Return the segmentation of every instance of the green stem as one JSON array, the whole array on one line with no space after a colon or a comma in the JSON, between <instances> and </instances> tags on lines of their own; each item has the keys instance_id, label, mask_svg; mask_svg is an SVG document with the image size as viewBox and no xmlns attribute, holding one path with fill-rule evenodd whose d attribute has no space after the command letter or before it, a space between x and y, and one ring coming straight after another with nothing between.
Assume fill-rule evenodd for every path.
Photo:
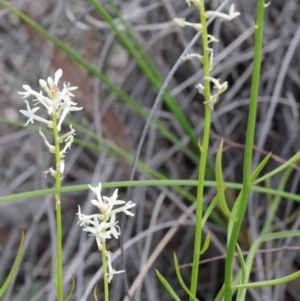
<instances>
[{"instance_id":1,"label":"green stem","mask_svg":"<svg viewBox=\"0 0 300 301\"><path fill-rule=\"evenodd\" d=\"M237 204L238 208L237 221L233 223L232 231L229 240L227 253L225 267L225 301L232 301L232 296L233 286L232 282L233 264L235 249L241 227L245 214L251 189L250 177L251 173L252 157L252 150L254 138L257 106L257 102L259 87L261 60L262 52L263 30L263 25L265 6L264 0L258 0L257 7L257 15L255 37L255 46L254 63L252 77L252 82L247 130L243 170L243 187L239 204Z\"/></svg>"},{"instance_id":2,"label":"green stem","mask_svg":"<svg viewBox=\"0 0 300 301\"><path fill-rule=\"evenodd\" d=\"M109 290L107 274L107 268L106 251L106 245L105 240L103 240L102 245L102 251L101 249L102 257L103 274L104 288L104 299L105 301L109 301Z\"/></svg>"},{"instance_id":3,"label":"green stem","mask_svg":"<svg viewBox=\"0 0 300 301\"><path fill-rule=\"evenodd\" d=\"M204 182L206 166L207 157L209 145L209 141L211 122L211 109L207 103L205 106L204 129L203 138L203 142L201 146L200 159L199 170L198 175L197 196L196 219L195 236L194 245L193 260L191 282L191 286L190 288L192 296L196 297L196 292L198 281L199 266L201 245L202 231L203 198L204 190ZM205 77L208 77L210 75L209 66L209 54L208 50L207 29L205 13L204 0L201 0L199 12L202 26L202 36L203 58L203 72ZM210 86L209 81L205 80L204 83L204 91L205 101L208 101L210 98ZM192 301L192 298L189 299Z\"/></svg>"},{"instance_id":4,"label":"green stem","mask_svg":"<svg viewBox=\"0 0 300 301\"><path fill-rule=\"evenodd\" d=\"M198 181L194 180L184 180L180 179L174 180L146 180L124 181L102 183L102 188L131 187L146 187L150 186L157 187L166 186L170 187L179 186L197 186ZM11 202L17 200L32 198L51 194L59 192L62 193L66 193L78 191L84 191L89 189L89 185L86 184L82 185L78 185L61 187L60 189L53 188L26 192L4 196L0 196L0 203ZM268 194L280 197L294 201L300 203L300 195L275 189L258 186L252 186L252 191L264 194ZM224 185L229 189L242 190L242 185L238 183L224 182ZM216 187L216 182L212 181L204 181L204 185L207 187ZM91 183L91 185L96 185L99 183Z\"/></svg>"},{"instance_id":5,"label":"green stem","mask_svg":"<svg viewBox=\"0 0 300 301\"><path fill-rule=\"evenodd\" d=\"M56 254L57 260L56 277L57 301L63 301L63 274L62 251L62 224L61 201L61 193L55 193L56 207ZM59 190L61 187L61 177L60 168L61 161L60 148L58 138L59 138L57 126L57 120L55 114L52 115L53 126L53 130L55 145L56 172L55 175L55 187Z\"/></svg>"}]
</instances>

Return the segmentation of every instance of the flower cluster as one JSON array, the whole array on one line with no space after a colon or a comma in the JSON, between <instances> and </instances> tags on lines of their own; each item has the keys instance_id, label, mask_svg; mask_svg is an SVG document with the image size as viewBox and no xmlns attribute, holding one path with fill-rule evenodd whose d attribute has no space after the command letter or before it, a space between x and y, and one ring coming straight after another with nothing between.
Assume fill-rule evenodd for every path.
<instances>
[{"instance_id":1,"label":"flower cluster","mask_svg":"<svg viewBox=\"0 0 300 301\"><path fill-rule=\"evenodd\" d=\"M228 86L228 82L227 81L222 83L222 85L219 81L219 79L216 79L212 77L204 77L205 82L206 81L213 82L214 84L213 88L214 88L215 93L212 93L209 100L202 103L207 104L208 104L213 111L214 107L214 106L218 101L220 94L227 90ZM204 95L204 86L200 83L195 86L198 89L199 93Z\"/></svg>"},{"instance_id":2,"label":"flower cluster","mask_svg":"<svg viewBox=\"0 0 300 301\"><path fill-rule=\"evenodd\" d=\"M96 196L96 200L94 199L90 202L99 209L100 213L89 215L82 215L80 205L77 214L79 218L78 224L84 227L83 231L90 233L90 235L95 236L98 248L102 252L102 247L107 239L111 239L113 235L117 240L121 233L120 229L116 220L116 213L123 212L127 215L135 216L134 214L128 210L136 205L130 201L126 202L122 200L117 200L118 194L118 190L116 189L111 197L101 196L101 182L95 187L89 186ZM108 270L107 277L109 283L112 279L114 274L123 272L125 271L116 271L112 268L111 261L111 252L105 250L105 254L107 259L108 265ZM117 205L121 206L115 209L113 207Z\"/></svg>"},{"instance_id":3,"label":"flower cluster","mask_svg":"<svg viewBox=\"0 0 300 301\"><path fill-rule=\"evenodd\" d=\"M39 83L41 87L46 92L45 96L42 91L38 92L34 91L29 85L23 85L25 92L18 92L23 98L34 97L33 102L35 103L35 107L31 108L28 101L25 99L26 106L26 110L20 110L20 112L28 118L25 126L36 121L46 124L50 128L55 129L59 133L61 130L62 124L69 112L74 111L78 111L82 109L82 107L76 107L77 103L73 102L70 98L74 96L71 92L78 87L70 87L69 84L64 83L61 91L58 86L59 79L61 78L63 73L61 69L55 71L54 80L50 77L48 77L47 81L40 79ZM67 149L69 149L74 140L75 131L70 124L71 130L67 133L56 138L58 144L65 142L65 146L59 153L61 159L65 156ZM48 149L51 153L55 153L56 147L49 143L40 128L39 133L43 138ZM45 108L50 118L48 119L41 117L36 114L40 107L41 106ZM64 167L64 161L60 160L59 166L57 166L57 170L62 175ZM53 176L55 176L56 172L52 167L44 173L49 173Z\"/></svg>"},{"instance_id":4,"label":"flower cluster","mask_svg":"<svg viewBox=\"0 0 300 301\"><path fill-rule=\"evenodd\" d=\"M204 81L212 82L214 84L213 91L210 96L210 99L203 103L206 104L213 110L214 109L214 105L218 102L220 94L224 92L228 87L228 83L226 82L220 83L218 79L211 77L204 77ZM205 12L205 17L208 19L213 16L217 17L222 20L230 21L236 17L240 15L240 13L235 11L235 6L232 4L230 7L228 14L218 12L214 11L209 11ZM182 27L188 26L192 27L198 31L202 32L202 25L198 23L192 23L188 22L181 18L177 18L173 20L177 23L176 24ZM190 60L196 58L203 63L203 56L199 54L186 54L182 59L182 61ZM207 50L209 54L209 69L212 70L214 66L214 62L213 49L209 47ZM185 0L189 6L193 3L198 9L200 6L200 0ZM214 42L219 42L213 35L207 35L208 40L208 44ZM204 86L200 83L196 85L196 87L200 93L204 95L204 90L205 90Z\"/></svg>"}]
</instances>

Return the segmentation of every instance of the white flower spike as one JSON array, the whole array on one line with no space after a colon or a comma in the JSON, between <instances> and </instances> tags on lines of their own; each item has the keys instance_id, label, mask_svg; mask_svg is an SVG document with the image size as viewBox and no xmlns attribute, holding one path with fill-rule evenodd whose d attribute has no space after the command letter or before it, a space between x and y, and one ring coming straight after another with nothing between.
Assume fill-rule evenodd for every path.
<instances>
[{"instance_id":1,"label":"white flower spike","mask_svg":"<svg viewBox=\"0 0 300 301\"><path fill-rule=\"evenodd\" d=\"M78 224L84 227L83 231L87 231L91 235L95 236L97 244L99 251L103 252L102 247L107 245L103 243L108 239L111 239L112 235L117 240L121 233L120 228L117 224L116 217L116 213L123 212L127 215L135 216L128 210L137 205L130 201L126 202L122 200L118 200L118 188L114 191L111 197L102 196L101 193L102 186L100 182L98 185L94 187L90 185L89 186L96 196L96 199L92 199L91 202L100 212L99 214L87 215L81 214L80 205L77 213L79 220ZM111 252L104 250L107 258L108 268L107 278L109 283L112 279L114 274L120 273L125 271L120 271L116 272L111 265ZM117 205L123 205L116 209L112 208Z\"/></svg>"},{"instance_id":2,"label":"white flower spike","mask_svg":"<svg viewBox=\"0 0 300 301\"><path fill-rule=\"evenodd\" d=\"M61 69L55 71L54 80L50 77L48 77L47 81L40 79L39 83L42 88L46 92L47 96L43 95L42 91L38 92L34 91L31 87L27 85L23 85L25 92L18 92L23 98L27 98L31 96L35 97L32 101L40 104L46 108L48 114L51 117L55 114L56 118L60 118L58 125L58 131L60 132L62 124L67 114L72 111L77 111L82 109L82 107L76 107L77 104L75 102L71 101L71 97L75 96L70 92L78 88L76 87L71 87L67 84L63 84L62 90L59 90L58 83L63 73ZM34 114L40 109L38 107L31 109L26 99L27 111L21 109L20 112L29 118L25 125L26 125L30 122L33 123L33 119L47 124L48 127L53 127L51 118L47 120Z\"/></svg>"}]
</instances>

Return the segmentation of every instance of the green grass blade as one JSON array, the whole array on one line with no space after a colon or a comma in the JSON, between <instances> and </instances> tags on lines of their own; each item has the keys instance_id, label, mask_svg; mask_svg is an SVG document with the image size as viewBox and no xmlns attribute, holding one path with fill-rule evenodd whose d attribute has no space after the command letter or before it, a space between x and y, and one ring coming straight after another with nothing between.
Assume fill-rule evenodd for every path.
<instances>
[{"instance_id":1,"label":"green grass blade","mask_svg":"<svg viewBox=\"0 0 300 301\"><path fill-rule=\"evenodd\" d=\"M283 164L271 172L253 182L254 186L255 185L275 175L280 172L296 163L300 160L300 151L299 151L292 157Z\"/></svg>"},{"instance_id":2,"label":"green grass blade","mask_svg":"<svg viewBox=\"0 0 300 301\"><path fill-rule=\"evenodd\" d=\"M235 285L234 288L234 289L249 288L255 288L267 286L275 286L287 283L300 278L300 271L298 271L293 273L292 273L289 275L279 278L271 280L264 281L251 283Z\"/></svg>"},{"instance_id":3,"label":"green grass blade","mask_svg":"<svg viewBox=\"0 0 300 301\"><path fill-rule=\"evenodd\" d=\"M216 177L217 189L217 193L220 204L221 209L224 214L230 219L236 220L235 216L233 214L229 209L227 205L224 192L225 188L222 172L222 156L223 144L223 140L222 140L219 147L217 152L216 165Z\"/></svg>"},{"instance_id":4,"label":"green grass blade","mask_svg":"<svg viewBox=\"0 0 300 301\"><path fill-rule=\"evenodd\" d=\"M6 279L0 289L0 297L2 297L6 291L10 284L19 266L22 256L24 248L24 245L25 235L23 231L21 233L21 240L17 255L13 265Z\"/></svg>"},{"instance_id":5,"label":"green grass blade","mask_svg":"<svg viewBox=\"0 0 300 301\"><path fill-rule=\"evenodd\" d=\"M221 300L223 297L225 289L225 284L223 284L215 299L213 300L216 301L221 301Z\"/></svg>"},{"instance_id":6,"label":"green grass blade","mask_svg":"<svg viewBox=\"0 0 300 301\"><path fill-rule=\"evenodd\" d=\"M251 83L251 87L249 111L248 117L247 132L245 147L243 169L243 188L241 193L241 197L239 197L239 204L237 205L238 211L236 215L237 221L231 224L231 231L227 247L228 247L226 256L225 267L225 301L232 301L232 294L233 292L232 287L233 263L235 250L243 220L245 215L251 190L251 184L250 180L251 176L252 158L253 147L255 130L257 110L258 94L259 90L262 53L263 35L264 21L265 5L264 0L257 0L257 15L255 27L255 45L253 69Z\"/></svg>"},{"instance_id":7,"label":"green grass blade","mask_svg":"<svg viewBox=\"0 0 300 301\"><path fill-rule=\"evenodd\" d=\"M250 274L254 257L259 247L263 242L271 240L292 237L300 237L300 230L289 230L273 233L263 235L256 240L252 245L249 251L248 256L246 262L246 276L248 280ZM237 299L242 301L245 297L245 293L247 288L248 288L277 285L285 283L300 278L300 271L290 274L290 275L272 280L253 283L245 283L237 285L234 285L234 288L239 289L244 289L240 290Z\"/></svg>"},{"instance_id":8,"label":"green grass blade","mask_svg":"<svg viewBox=\"0 0 300 301\"><path fill-rule=\"evenodd\" d=\"M209 232L208 232L203 245L201 251L200 249L200 253L201 255L205 253L205 252L208 248L210 244L211 232L210 230Z\"/></svg>"},{"instance_id":9,"label":"green grass blade","mask_svg":"<svg viewBox=\"0 0 300 301\"><path fill-rule=\"evenodd\" d=\"M218 201L218 196L216 195L213 200L212 200L210 204L205 211L205 212L202 219L202 227L204 226L207 220L213 211L213 210L216 205Z\"/></svg>"},{"instance_id":10,"label":"green grass blade","mask_svg":"<svg viewBox=\"0 0 300 301\"><path fill-rule=\"evenodd\" d=\"M175 301L181 301L181 300L175 292L171 286L165 278L160 274L158 270L155 270L157 276L163 285L164 286L171 296Z\"/></svg>"},{"instance_id":11,"label":"green grass blade","mask_svg":"<svg viewBox=\"0 0 300 301\"><path fill-rule=\"evenodd\" d=\"M126 181L111 182L105 183L101 183L103 188L130 187L167 186L173 187L174 186L197 186L197 180L186 180L179 179L175 180L148 180ZM8 202L10 201L36 197L51 194L60 193L64 193L78 191L89 190L88 183L83 185L66 186L58 189L54 188L25 192L15 194L11 194L6 196L0 196L0 203ZM296 202L300 203L300 195L290 193L283 191L279 191L276 189L266 188L257 186L253 186L252 190L260 193L273 195L292 200ZM229 188L240 190L243 186L241 184L226 182L225 181L225 185ZM207 187L216 187L216 183L213 181L205 181L204 184ZM90 183L90 185L96 185L99 183Z\"/></svg>"},{"instance_id":12,"label":"green grass blade","mask_svg":"<svg viewBox=\"0 0 300 301\"><path fill-rule=\"evenodd\" d=\"M65 301L69 301L71 298L73 294L75 287L75 279L73 275L72 278L72 286L69 294L65 300Z\"/></svg>"},{"instance_id":13,"label":"green grass blade","mask_svg":"<svg viewBox=\"0 0 300 301\"><path fill-rule=\"evenodd\" d=\"M174 260L174 264L176 272L177 277L180 284L185 291L190 297L191 299L195 301L199 301L198 299L191 294L188 288L184 282L181 275L178 261L177 257L175 253L175 251L173 256Z\"/></svg>"},{"instance_id":14,"label":"green grass blade","mask_svg":"<svg viewBox=\"0 0 300 301\"><path fill-rule=\"evenodd\" d=\"M98 301L97 294L97 285L96 285L93 292L94 297L96 301Z\"/></svg>"},{"instance_id":15,"label":"green grass blade","mask_svg":"<svg viewBox=\"0 0 300 301\"><path fill-rule=\"evenodd\" d=\"M272 154L272 152L270 152L259 164L255 169L252 174L250 178L250 182L252 183L261 171L265 166L269 160Z\"/></svg>"},{"instance_id":16,"label":"green grass blade","mask_svg":"<svg viewBox=\"0 0 300 301\"><path fill-rule=\"evenodd\" d=\"M238 244L237 243L236 248L238 253L239 261L241 266L242 272L242 283L245 283L247 278L246 277L246 266L244 258L241 250Z\"/></svg>"}]
</instances>

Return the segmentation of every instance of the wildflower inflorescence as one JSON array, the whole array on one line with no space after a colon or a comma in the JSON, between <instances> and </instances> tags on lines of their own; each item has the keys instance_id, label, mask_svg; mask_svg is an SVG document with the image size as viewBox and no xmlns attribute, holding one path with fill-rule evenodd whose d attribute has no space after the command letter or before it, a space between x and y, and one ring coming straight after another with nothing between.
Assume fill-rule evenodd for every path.
<instances>
[{"instance_id":1,"label":"wildflower inflorescence","mask_svg":"<svg viewBox=\"0 0 300 301\"><path fill-rule=\"evenodd\" d=\"M211 77L204 77L204 81L212 82L214 84L213 89L213 93L211 93L209 100L204 101L204 104L206 104L213 110L215 105L218 101L220 95L229 87L227 82L220 83L218 79ZM210 17L214 16L222 20L230 21L236 17L240 15L240 13L235 11L235 6L232 4L230 7L228 14L218 12L214 11L209 11L205 12L205 18L209 19ZM181 18L177 18L173 20L177 23L176 24L182 27L190 26L201 32L202 30L202 25L198 23L192 23L188 22ZM182 61L192 60L190 59L197 58L203 64L203 56L199 54L186 54L182 59ZM209 70L212 70L214 66L214 57L212 48L207 48L209 55ZM188 5L194 4L198 9L200 6L200 0L186 0ZM200 83L196 85L196 87L200 94L204 94L205 87ZM208 44L214 42L220 42L212 35L207 35L208 40L207 41Z\"/></svg>"},{"instance_id":2,"label":"wildflower inflorescence","mask_svg":"<svg viewBox=\"0 0 300 301\"><path fill-rule=\"evenodd\" d=\"M121 235L120 229L116 220L116 214L122 212L123 212L127 215L134 216L134 214L128 210L137 205L130 201L126 202L122 200L117 200L118 194L118 190L116 189L111 197L101 196L101 182L95 187L89 186L96 196L96 200L94 199L90 202L99 209L99 213L94 214L90 215L85 215L81 213L81 209L79 205L77 214L79 219L78 224L84 227L83 231L90 233L90 235L95 236L95 237L99 251L103 252L102 251L102 247L106 240L112 238L112 236L117 239ZM105 250L105 254L107 259L108 265L108 269L107 278L109 283L112 279L114 274L123 272L125 271L116 271L112 268L111 261L111 252ZM114 208L115 205L119 206L121 207Z\"/></svg>"},{"instance_id":3,"label":"wildflower inflorescence","mask_svg":"<svg viewBox=\"0 0 300 301\"><path fill-rule=\"evenodd\" d=\"M18 92L24 98L34 97L35 98L31 101L35 103L35 107L31 108L28 101L25 99L26 106L26 110L20 110L20 112L28 118L25 126L36 121L46 124L50 128L56 127L58 134L61 130L62 125L68 113L72 111L78 111L82 109L82 107L76 107L77 104L70 99L74 96L71 92L78 87L70 87L69 84L63 83L63 88L59 89L58 83L63 73L61 69L55 71L54 80L50 77L48 77L47 81L40 79L39 82L40 85L46 93L45 96L42 91L38 92L34 91L29 85L23 85L25 92ZM65 142L65 145L63 149L59 151L59 155L60 159L64 157L74 140L75 131L70 124L71 131L61 136L56 137L58 144ZM62 159L57 167L56 171L52 168L46 171L45 174L50 173L53 177L58 171L62 176L64 168L64 161ZM55 153L56 149L55 146L48 142L48 141L40 128L39 132L43 139L48 149L51 153ZM36 114L40 110L40 106L45 108L50 118L48 119L42 117Z\"/></svg>"}]
</instances>

